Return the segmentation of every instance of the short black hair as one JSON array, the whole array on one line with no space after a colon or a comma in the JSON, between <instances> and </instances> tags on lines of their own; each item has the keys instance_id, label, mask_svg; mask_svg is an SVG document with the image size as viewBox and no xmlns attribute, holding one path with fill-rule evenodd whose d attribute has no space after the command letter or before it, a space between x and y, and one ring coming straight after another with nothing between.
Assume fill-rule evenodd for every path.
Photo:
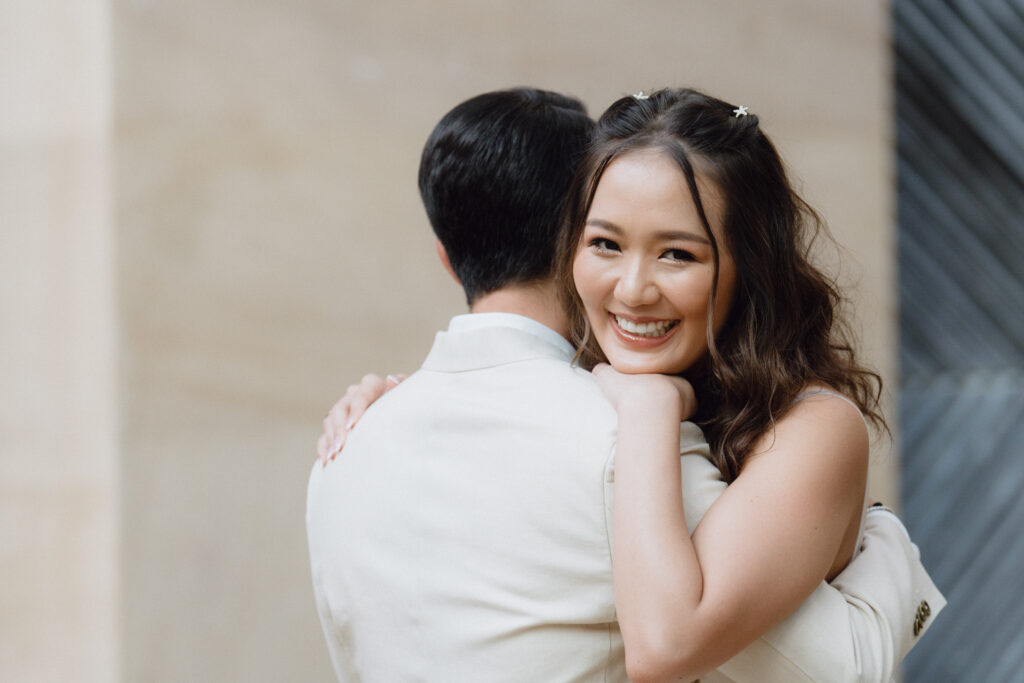
<instances>
[{"instance_id":1,"label":"short black hair","mask_svg":"<svg viewBox=\"0 0 1024 683\"><path fill-rule=\"evenodd\" d=\"M592 134L594 124L581 101L561 94L530 88L518 88L481 94L456 106L437 124L424 146L419 172L419 188L432 228L447 252L451 266L462 282L468 302L502 287L546 279L553 276L556 244L564 203L575 172Z\"/></svg>"}]
</instances>

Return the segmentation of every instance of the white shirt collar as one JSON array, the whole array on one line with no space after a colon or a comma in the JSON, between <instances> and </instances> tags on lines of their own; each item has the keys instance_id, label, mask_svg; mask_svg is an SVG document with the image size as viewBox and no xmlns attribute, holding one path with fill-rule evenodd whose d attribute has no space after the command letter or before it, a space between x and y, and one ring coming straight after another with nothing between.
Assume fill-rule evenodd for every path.
<instances>
[{"instance_id":1,"label":"white shirt collar","mask_svg":"<svg viewBox=\"0 0 1024 683\"><path fill-rule=\"evenodd\" d=\"M458 332L497 327L508 327L528 333L556 346L570 358L575 355L575 350L569 342L557 332L537 321L522 315L499 312L488 312L457 315L449 322L448 332Z\"/></svg>"}]
</instances>

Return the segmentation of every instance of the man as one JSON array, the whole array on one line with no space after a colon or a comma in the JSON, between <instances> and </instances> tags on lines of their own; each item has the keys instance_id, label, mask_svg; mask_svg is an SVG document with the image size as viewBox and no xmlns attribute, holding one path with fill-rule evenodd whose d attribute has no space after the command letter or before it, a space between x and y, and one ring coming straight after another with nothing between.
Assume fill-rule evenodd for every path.
<instances>
[{"instance_id":1,"label":"man","mask_svg":"<svg viewBox=\"0 0 1024 683\"><path fill-rule=\"evenodd\" d=\"M627 681L622 641L616 622L611 573L611 501L616 417L589 374L573 366L559 287L552 276L555 239L562 202L593 125L579 102L555 93L523 89L483 94L459 105L443 118L427 141L420 168L420 187L444 265L465 290L472 314L454 317L447 331L439 333L422 369L376 403L347 437L344 456L327 468L315 467L309 482L307 522L316 601L336 671L342 681ZM823 583L794 614L708 677L713 680L800 681L889 680L899 661L944 603L918 562L917 553L895 516L880 510L870 513L864 550L831 586ZM683 485L688 519L695 523L725 487L714 467L698 454L706 445L689 443L683 457Z\"/></svg>"}]
</instances>

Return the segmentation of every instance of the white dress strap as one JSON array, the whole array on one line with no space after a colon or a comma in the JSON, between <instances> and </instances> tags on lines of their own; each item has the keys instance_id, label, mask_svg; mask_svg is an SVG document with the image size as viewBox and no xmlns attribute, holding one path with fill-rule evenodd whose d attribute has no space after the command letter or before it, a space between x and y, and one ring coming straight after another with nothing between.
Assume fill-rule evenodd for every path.
<instances>
[{"instance_id":1,"label":"white dress strap","mask_svg":"<svg viewBox=\"0 0 1024 683\"><path fill-rule=\"evenodd\" d=\"M818 388L806 390L800 393L794 398L793 403L795 403L812 396L822 394L836 397L846 402L855 408L862 417L863 418L860 408L852 399L840 393L828 389Z\"/></svg>"}]
</instances>

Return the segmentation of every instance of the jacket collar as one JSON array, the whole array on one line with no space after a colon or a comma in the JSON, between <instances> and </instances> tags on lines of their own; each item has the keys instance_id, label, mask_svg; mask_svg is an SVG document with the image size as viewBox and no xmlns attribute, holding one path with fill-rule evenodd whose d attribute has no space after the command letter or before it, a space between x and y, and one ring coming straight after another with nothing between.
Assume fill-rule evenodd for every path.
<instances>
[{"instance_id":1,"label":"jacket collar","mask_svg":"<svg viewBox=\"0 0 1024 683\"><path fill-rule=\"evenodd\" d=\"M545 358L566 362L570 362L574 354L572 347L566 340L549 328L531 319L513 314L497 313L482 313L458 316L452 320L448 330L437 333L434 344L423 365L424 369L445 372L457 372Z\"/></svg>"}]
</instances>

